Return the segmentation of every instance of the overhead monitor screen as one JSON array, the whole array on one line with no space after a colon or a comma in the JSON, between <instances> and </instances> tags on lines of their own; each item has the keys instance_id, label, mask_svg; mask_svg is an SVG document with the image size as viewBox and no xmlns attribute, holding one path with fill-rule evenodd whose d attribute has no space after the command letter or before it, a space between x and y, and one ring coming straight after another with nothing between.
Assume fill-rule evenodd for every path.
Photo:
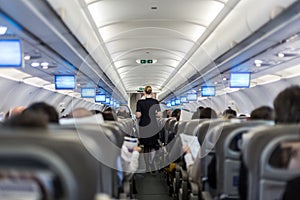
<instances>
[{"instance_id":1,"label":"overhead monitor screen","mask_svg":"<svg viewBox=\"0 0 300 200\"><path fill-rule=\"evenodd\" d=\"M94 98L96 94L95 93L95 88L81 88L81 97L84 98Z\"/></svg>"},{"instance_id":2,"label":"overhead monitor screen","mask_svg":"<svg viewBox=\"0 0 300 200\"><path fill-rule=\"evenodd\" d=\"M187 95L187 100L190 101L197 101L197 96L198 98L197 93L191 93Z\"/></svg>"},{"instance_id":3,"label":"overhead monitor screen","mask_svg":"<svg viewBox=\"0 0 300 200\"><path fill-rule=\"evenodd\" d=\"M175 105L180 105L181 103L179 99L176 99L175 101Z\"/></svg>"},{"instance_id":4,"label":"overhead monitor screen","mask_svg":"<svg viewBox=\"0 0 300 200\"><path fill-rule=\"evenodd\" d=\"M182 96L180 99L181 103L188 103L187 97L186 96Z\"/></svg>"},{"instance_id":5,"label":"overhead monitor screen","mask_svg":"<svg viewBox=\"0 0 300 200\"><path fill-rule=\"evenodd\" d=\"M111 102L110 97L106 97L105 102L106 104L110 104L110 100Z\"/></svg>"},{"instance_id":6,"label":"overhead monitor screen","mask_svg":"<svg viewBox=\"0 0 300 200\"><path fill-rule=\"evenodd\" d=\"M95 102L105 102L106 101L106 97L105 94L97 94L95 97Z\"/></svg>"},{"instance_id":7,"label":"overhead monitor screen","mask_svg":"<svg viewBox=\"0 0 300 200\"><path fill-rule=\"evenodd\" d=\"M166 105L169 109L171 106L171 102L167 102Z\"/></svg>"},{"instance_id":8,"label":"overhead monitor screen","mask_svg":"<svg viewBox=\"0 0 300 200\"><path fill-rule=\"evenodd\" d=\"M171 102L171 106L175 106L176 105L175 100L172 100Z\"/></svg>"},{"instance_id":9,"label":"overhead monitor screen","mask_svg":"<svg viewBox=\"0 0 300 200\"><path fill-rule=\"evenodd\" d=\"M75 89L75 83L76 85L75 76L73 75L55 75L55 89L60 90L58 89L69 90Z\"/></svg>"},{"instance_id":10,"label":"overhead monitor screen","mask_svg":"<svg viewBox=\"0 0 300 200\"><path fill-rule=\"evenodd\" d=\"M201 96L204 97L215 96L216 92L216 90L215 86L202 86L201 89Z\"/></svg>"},{"instance_id":11,"label":"overhead monitor screen","mask_svg":"<svg viewBox=\"0 0 300 200\"><path fill-rule=\"evenodd\" d=\"M250 72L233 72L235 73L230 73L230 88L249 88L250 86L250 79L251 75Z\"/></svg>"},{"instance_id":12,"label":"overhead monitor screen","mask_svg":"<svg viewBox=\"0 0 300 200\"><path fill-rule=\"evenodd\" d=\"M12 40L0 40L0 67L22 67L23 56L22 49L22 45L20 40L16 40L10 39Z\"/></svg>"}]
</instances>

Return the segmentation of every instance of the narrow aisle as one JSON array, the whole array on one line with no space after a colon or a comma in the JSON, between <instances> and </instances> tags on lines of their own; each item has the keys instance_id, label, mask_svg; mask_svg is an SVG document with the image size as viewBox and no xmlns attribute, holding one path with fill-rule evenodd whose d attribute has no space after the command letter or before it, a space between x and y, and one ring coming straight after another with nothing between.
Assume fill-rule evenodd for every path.
<instances>
[{"instance_id":1,"label":"narrow aisle","mask_svg":"<svg viewBox=\"0 0 300 200\"><path fill-rule=\"evenodd\" d=\"M145 173L147 174L137 174L136 177L136 183L137 193L138 191L136 198L139 200L154 200L152 199L159 200L169 200L173 199L168 195L168 189L166 184L162 178L160 173L156 172L155 174Z\"/></svg>"}]
</instances>

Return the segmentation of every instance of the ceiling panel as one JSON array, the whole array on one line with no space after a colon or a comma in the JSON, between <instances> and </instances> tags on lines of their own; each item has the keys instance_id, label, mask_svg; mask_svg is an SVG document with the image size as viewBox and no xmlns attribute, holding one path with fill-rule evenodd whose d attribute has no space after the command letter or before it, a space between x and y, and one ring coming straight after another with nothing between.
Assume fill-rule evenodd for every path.
<instances>
[{"instance_id":1,"label":"ceiling panel","mask_svg":"<svg viewBox=\"0 0 300 200\"><path fill-rule=\"evenodd\" d=\"M180 0L172 0L156 1L124 0L120 1L114 0L85 0L86 6L95 28L110 56L113 61L112 66L119 74L125 86L126 90L131 90L134 85L137 89L141 84L153 82L160 83L161 85L155 84L155 90L161 89L163 84L177 68L182 63L187 59L191 50L198 46L197 41L205 32L209 26L224 7L227 1L213 0L207 0L203 1L195 0L190 0L187 2ZM136 61L141 59L150 60L154 60L157 62L148 66L144 66Z\"/></svg>"}]
</instances>

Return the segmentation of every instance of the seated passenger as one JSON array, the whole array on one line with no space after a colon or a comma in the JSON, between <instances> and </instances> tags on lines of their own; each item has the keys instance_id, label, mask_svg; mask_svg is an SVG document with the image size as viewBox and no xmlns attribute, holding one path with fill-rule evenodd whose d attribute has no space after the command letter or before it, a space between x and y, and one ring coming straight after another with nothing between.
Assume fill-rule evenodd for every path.
<instances>
[{"instance_id":1,"label":"seated passenger","mask_svg":"<svg viewBox=\"0 0 300 200\"><path fill-rule=\"evenodd\" d=\"M300 99L300 86L291 86L280 92L275 99L273 103L274 107L274 115L275 123L280 124L291 124L300 122L300 103L299 105ZM242 161L240 172L239 190L240 200L247 199L247 181L248 177L247 168ZM270 159L271 165L279 167L287 166L287 163L283 162L283 158L282 153L280 148L276 148ZM294 196L288 193L292 191L297 193L298 198L300 195L300 190L294 189L299 187L300 182L297 182L297 180L292 180L287 183L286 188L294 188L292 189L288 189L285 193L283 198L284 200L291 199L295 199L289 197Z\"/></svg>"},{"instance_id":2,"label":"seated passenger","mask_svg":"<svg viewBox=\"0 0 300 200\"><path fill-rule=\"evenodd\" d=\"M274 120L274 112L272 108L268 106L263 106L259 107L253 110L250 115L250 119L255 120Z\"/></svg>"},{"instance_id":3,"label":"seated passenger","mask_svg":"<svg viewBox=\"0 0 300 200\"><path fill-rule=\"evenodd\" d=\"M37 102L39 103L34 103L32 104L22 112L30 112L43 115L47 118L49 123L54 123L58 124L59 122L59 115L56 109L52 106L46 103L42 102Z\"/></svg>"},{"instance_id":4,"label":"seated passenger","mask_svg":"<svg viewBox=\"0 0 300 200\"><path fill-rule=\"evenodd\" d=\"M130 116L129 115L123 107L120 107L117 113L117 117L124 118L130 118Z\"/></svg>"},{"instance_id":5,"label":"seated passenger","mask_svg":"<svg viewBox=\"0 0 300 200\"><path fill-rule=\"evenodd\" d=\"M69 118L79 118L92 116L92 113L88 110L84 108L76 108L74 109L73 109L69 115Z\"/></svg>"},{"instance_id":6,"label":"seated passenger","mask_svg":"<svg viewBox=\"0 0 300 200\"><path fill-rule=\"evenodd\" d=\"M195 182L199 184L197 185L201 185L200 174L201 170L200 169L201 165L200 160L201 162L201 147L199 150L196 158L193 157L190 151L189 147L184 147L184 149L186 153L184 157L186 164L187 169L189 176L193 182ZM216 111L209 107L207 107L200 110L200 119L213 119L217 118L217 116Z\"/></svg>"},{"instance_id":7,"label":"seated passenger","mask_svg":"<svg viewBox=\"0 0 300 200\"><path fill-rule=\"evenodd\" d=\"M138 157L139 159L139 152L141 152L141 147L138 146L138 138L126 137L124 139L124 144L123 142L121 153L123 170L126 172L131 173L133 173L137 171L139 162Z\"/></svg>"},{"instance_id":8,"label":"seated passenger","mask_svg":"<svg viewBox=\"0 0 300 200\"><path fill-rule=\"evenodd\" d=\"M116 110L111 109L113 108L107 107L109 108L105 109L106 110L102 112L103 118L105 121L118 121L117 115L115 111Z\"/></svg>"},{"instance_id":9,"label":"seated passenger","mask_svg":"<svg viewBox=\"0 0 300 200\"><path fill-rule=\"evenodd\" d=\"M175 117L178 122L180 118L181 110L180 109L176 109L174 110L173 111L171 115L171 117Z\"/></svg>"},{"instance_id":10,"label":"seated passenger","mask_svg":"<svg viewBox=\"0 0 300 200\"><path fill-rule=\"evenodd\" d=\"M22 113L25 109L27 107L21 106L17 106L19 107L15 107L6 113L4 119L7 119L12 116Z\"/></svg>"},{"instance_id":11,"label":"seated passenger","mask_svg":"<svg viewBox=\"0 0 300 200\"><path fill-rule=\"evenodd\" d=\"M192 118L193 119L199 119L200 117L200 111L205 108L203 106L199 106L195 112L193 113Z\"/></svg>"},{"instance_id":12,"label":"seated passenger","mask_svg":"<svg viewBox=\"0 0 300 200\"><path fill-rule=\"evenodd\" d=\"M224 120L225 119L229 119L238 117L237 116L237 112L230 107L227 108L229 109L226 109L223 113Z\"/></svg>"},{"instance_id":13,"label":"seated passenger","mask_svg":"<svg viewBox=\"0 0 300 200\"><path fill-rule=\"evenodd\" d=\"M25 112L23 112L19 114L12 116L3 122L3 126L5 127L16 128L47 128L48 122L48 118L44 115L40 113L36 113L29 111Z\"/></svg>"},{"instance_id":14,"label":"seated passenger","mask_svg":"<svg viewBox=\"0 0 300 200\"><path fill-rule=\"evenodd\" d=\"M300 121L300 87L298 86L291 86L283 91L279 93L279 94L274 101L275 118L275 122L279 124L285 123L288 124L295 123L299 123ZM300 192L299 188L300 182L300 178L298 177L287 182L286 187L284 194L282 198L284 200L289 200L296 199L300 197ZM288 168L293 169L291 168L296 168L300 169L299 167L300 165L300 157L299 153L298 153L293 156L288 165Z\"/></svg>"}]
</instances>

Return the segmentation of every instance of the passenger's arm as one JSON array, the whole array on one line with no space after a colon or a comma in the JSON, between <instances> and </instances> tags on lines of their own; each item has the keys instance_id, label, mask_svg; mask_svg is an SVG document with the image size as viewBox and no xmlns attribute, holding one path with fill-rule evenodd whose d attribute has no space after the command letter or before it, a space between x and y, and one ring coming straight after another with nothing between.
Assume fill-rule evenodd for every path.
<instances>
[{"instance_id":1,"label":"passenger's arm","mask_svg":"<svg viewBox=\"0 0 300 200\"><path fill-rule=\"evenodd\" d=\"M161 113L160 111L156 113L156 117L157 117L161 118L162 116L162 111Z\"/></svg>"},{"instance_id":2,"label":"passenger's arm","mask_svg":"<svg viewBox=\"0 0 300 200\"><path fill-rule=\"evenodd\" d=\"M138 120L141 116L141 112L136 112L136 117Z\"/></svg>"}]
</instances>

